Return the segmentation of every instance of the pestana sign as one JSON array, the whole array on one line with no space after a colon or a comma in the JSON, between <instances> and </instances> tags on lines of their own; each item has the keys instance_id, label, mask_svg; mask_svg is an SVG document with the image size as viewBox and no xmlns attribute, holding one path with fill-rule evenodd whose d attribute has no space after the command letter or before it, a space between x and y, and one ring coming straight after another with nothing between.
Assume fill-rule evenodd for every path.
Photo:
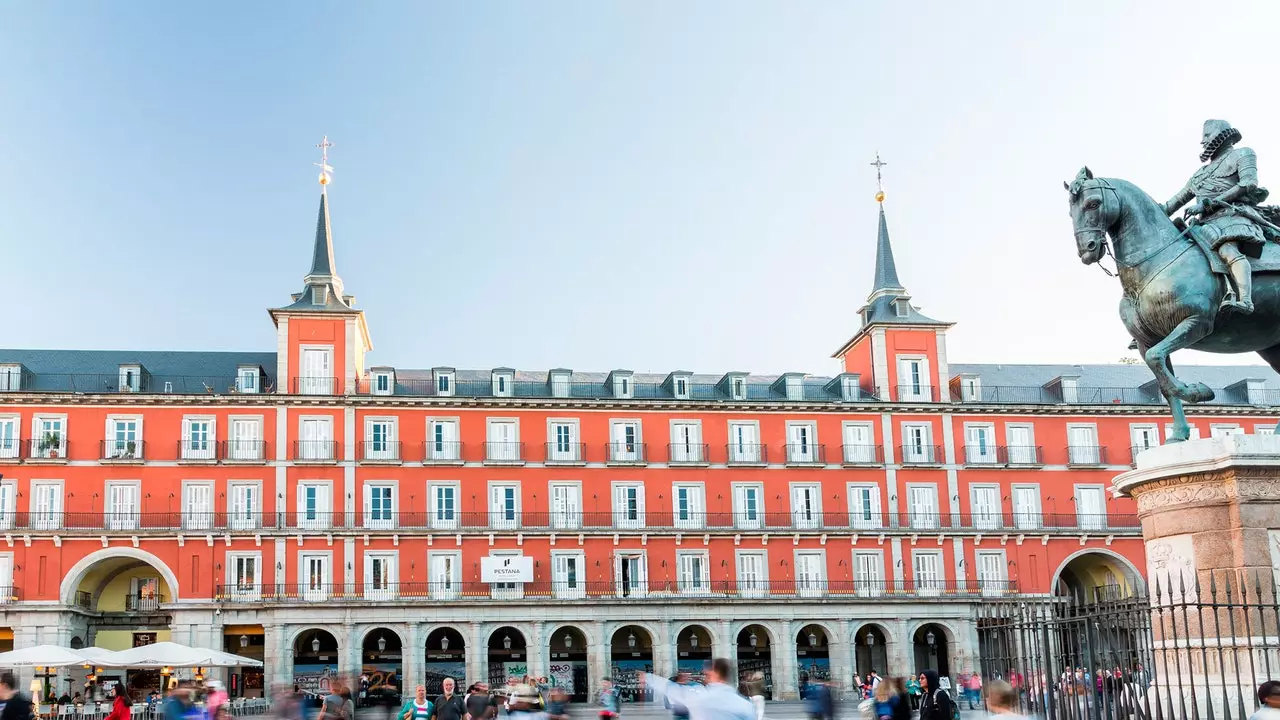
<instances>
[{"instance_id":1,"label":"pestana sign","mask_svg":"<svg viewBox=\"0 0 1280 720\"><path fill-rule=\"evenodd\" d=\"M533 561L532 557L526 556L488 556L481 559L481 580L487 583L510 582L530 582L534 581Z\"/></svg>"}]
</instances>

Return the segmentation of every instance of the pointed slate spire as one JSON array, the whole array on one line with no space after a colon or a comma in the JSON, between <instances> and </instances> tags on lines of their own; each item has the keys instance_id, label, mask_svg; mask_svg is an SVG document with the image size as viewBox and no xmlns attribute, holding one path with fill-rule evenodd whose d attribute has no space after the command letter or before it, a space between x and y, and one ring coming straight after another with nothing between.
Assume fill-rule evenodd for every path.
<instances>
[{"instance_id":1,"label":"pointed slate spire","mask_svg":"<svg viewBox=\"0 0 1280 720\"><path fill-rule=\"evenodd\" d=\"M308 276L332 276L336 274L333 247L327 198L327 194L322 191L316 230L313 263Z\"/></svg>"},{"instance_id":2,"label":"pointed slate spire","mask_svg":"<svg viewBox=\"0 0 1280 720\"><path fill-rule=\"evenodd\" d=\"M321 168L318 181L321 186L321 195L313 247L313 258L310 270L304 278L304 289L292 296L292 304L279 309L297 311L342 311L349 312L354 309L354 297L345 295L343 283L336 271L336 267L327 194L327 188L331 181L332 167L328 164L327 151L332 145L326 137L319 146L322 150L322 161L315 164Z\"/></svg>"},{"instance_id":3,"label":"pointed slate spire","mask_svg":"<svg viewBox=\"0 0 1280 720\"><path fill-rule=\"evenodd\" d=\"M875 271L871 294L874 295L883 291L904 289L899 280L889 235L883 203L881 201L879 209L879 224L876 251Z\"/></svg>"}]
</instances>

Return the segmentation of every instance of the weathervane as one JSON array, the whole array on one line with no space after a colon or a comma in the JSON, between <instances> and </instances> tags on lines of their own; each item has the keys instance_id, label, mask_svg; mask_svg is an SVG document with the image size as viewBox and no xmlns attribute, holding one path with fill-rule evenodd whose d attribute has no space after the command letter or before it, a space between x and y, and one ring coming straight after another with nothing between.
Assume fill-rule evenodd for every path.
<instances>
[{"instance_id":1,"label":"weathervane","mask_svg":"<svg viewBox=\"0 0 1280 720\"><path fill-rule=\"evenodd\" d=\"M876 168L877 174L877 192L875 196L876 201L882 203L885 198L885 194L883 189L881 168L889 164L882 161L877 150L875 161L869 164Z\"/></svg>"},{"instance_id":2,"label":"weathervane","mask_svg":"<svg viewBox=\"0 0 1280 720\"><path fill-rule=\"evenodd\" d=\"M328 148L334 145L328 141L326 134L321 143L316 146L322 150L322 159L321 163L312 163L321 168L319 179L322 189L331 182L331 175L333 168L328 164L327 155Z\"/></svg>"}]
</instances>

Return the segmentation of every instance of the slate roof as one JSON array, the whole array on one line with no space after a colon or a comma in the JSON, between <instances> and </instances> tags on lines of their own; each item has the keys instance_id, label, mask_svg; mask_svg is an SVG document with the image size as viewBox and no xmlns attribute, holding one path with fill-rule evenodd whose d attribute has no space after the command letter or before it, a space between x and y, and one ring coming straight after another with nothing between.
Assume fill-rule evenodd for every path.
<instances>
[{"instance_id":1,"label":"slate roof","mask_svg":"<svg viewBox=\"0 0 1280 720\"><path fill-rule=\"evenodd\" d=\"M277 357L276 353L256 352L217 352L55 350L0 349L0 364L20 363L33 379L33 384L23 383L24 388L34 390L96 392L118 389L120 365L139 364L149 374L151 388L163 389L166 382L172 383L173 392L201 392L206 384L218 392L224 391L234 382L240 365L261 366L269 384L274 385Z\"/></svg>"},{"instance_id":2,"label":"slate roof","mask_svg":"<svg viewBox=\"0 0 1280 720\"><path fill-rule=\"evenodd\" d=\"M346 302L342 280L336 272L329 210L326 193L322 192L320 202L313 251L313 262L309 273L304 279L305 285L303 291L294 295L292 304L278 309L285 311L329 312L351 312L355 310ZM324 302L317 304L315 299L317 291L324 291Z\"/></svg>"},{"instance_id":3,"label":"slate roof","mask_svg":"<svg viewBox=\"0 0 1280 720\"><path fill-rule=\"evenodd\" d=\"M883 203L879 207L879 220L876 247L876 259L872 289L868 296L867 304L860 310L864 326L875 324L925 325L949 326L953 323L936 320L921 313L909 303L909 295L899 279L891 245ZM901 300L907 304L908 309L905 315L899 315L894 300Z\"/></svg>"},{"instance_id":4,"label":"slate roof","mask_svg":"<svg viewBox=\"0 0 1280 720\"><path fill-rule=\"evenodd\" d=\"M1067 376L1077 377L1079 387L1116 388L1138 388L1155 381L1145 364L980 364L953 363L948 366L951 375L972 374L979 376L983 387L1041 387L1060 377ZM1264 380L1266 389L1280 390L1280 375L1268 366L1260 365L1237 366L1227 365L1175 365L1175 372L1182 381L1198 381L1218 390L1246 379Z\"/></svg>"}]
</instances>

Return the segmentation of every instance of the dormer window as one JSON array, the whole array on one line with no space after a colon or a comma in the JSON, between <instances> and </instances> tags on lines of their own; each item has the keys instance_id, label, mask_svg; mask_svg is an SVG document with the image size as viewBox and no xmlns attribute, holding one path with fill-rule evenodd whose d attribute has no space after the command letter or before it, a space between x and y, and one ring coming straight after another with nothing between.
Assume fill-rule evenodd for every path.
<instances>
[{"instance_id":1,"label":"dormer window","mask_svg":"<svg viewBox=\"0 0 1280 720\"><path fill-rule=\"evenodd\" d=\"M255 367L240 367L237 371L236 391L240 393L255 394L260 392L260 378L261 372L259 368Z\"/></svg>"},{"instance_id":2,"label":"dormer window","mask_svg":"<svg viewBox=\"0 0 1280 720\"><path fill-rule=\"evenodd\" d=\"M142 377L142 367L139 365L121 365L119 369L119 383L118 388L119 392L140 392L143 386Z\"/></svg>"},{"instance_id":3,"label":"dormer window","mask_svg":"<svg viewBox=\"0 0 1280 720\"><path fill-rule=\"evenodd\" d=\"M513 395L514 373L506 370L493 372L491 377L492 393L495 397L510 397Z\"/></svg>"},{"instance_id":4,"label":"dormer window","mask_svg":"<svg viewBox=\"0 0 1280 720\"><path fill-rule=\"evenodd\" d=\"M735 378L732 383L732 399L737 400L745 400L746 398L745 381L741 378Z\"/></svg>"},{"instance_id":5,"label":"dormer window","mask_svg":"<svg viewBox=\"0 0 1280 720\"><path fill-rule=\"evenodd\" d=\"M676 398L683 399L687 399L688 395L688 381L684 378L676 378L674 385L674 394Z\"/></svg>"},{"instance_id":6,"label":"dormer window","mask_svg":"<svg viewBox=\"0 0 1280 720\"><path fill-rule=\"evenodd\" d=\"M902 299L894 301L895 312L897 317L902 318L908 317L910 313L910 308L909 301Z\"/></svg>"},{"instance_id":7,"label":"dormer window","mask_svg":"<svg viewBox=\"0 0 1280 720\"><path fill-rule=\"evenodd\" d=\"M634 386L631 372L626 370L614 370L605 381L611 383L612 394L614 398L625 399L629 399L633 397Z\"/></svg>"},{"instance_id":8,"label":"dormer window","mask_svg":"<svg viewBox=\"0 0 1280 720\"><path fill-rule=\"evenodd\" d=\"M1250 379L1245 381L1246 397L1248 403L1254 405L1262 405L1266 404L1265 384L1263 380Z\"/></svg>"},{"instance_id":9,"label":"dormer window","mask_svg":"<svg viewBox=\"0 0 1280 720\"><path fill-rule=\"evenodd\" d=\"M803 376L789 376L785 378L784 388L787 400L797 401L804 399Z\"/></svg>"},{"instance_id":10,"label":"dormer window","mask_svg":"<svg viewBox=\"0 0 1280 720\"><path fill-rule=\"evenodd\" d=\"M437 396L453 396L455 391L454 382L454 374L452 370L437 370L435 373L435 388Z\"/></svg>"},{"instance_id":11,"label":"dormer window","mask_svg":"<svg viewBox=\"0 0 1280 720\"><path fill-rule=\"evenodd\" d=\"M1078 379L1073 377L1064 377L1060 379L1060 385L1062 396L1063 403L1076 403L1079 401L1078 397Z\"/></svg>"},{"instance_id":12,"label":"dormer window","mask_svg":"<svg viewBox=\"0 0 1280 720\"><path fill-rule=\"evenodd\" d=\"M558 398L566 398L570 396L571 392L571 373L564 371L553 371L550 375L550 383L552 396Z\"/></svg>"},{"instance_id":13,"label":"dormer window","mask_svg":"<svg viewBox=\"0 0 1280 720\"><path fill-rule=\"evenodd\" d=\"M845 401L856 401L860 399L860 395L859 376L853 375L847 375L841 378L841 398Z\"/></svg>"},{"instance_id":14,"label":"dormer window","mask_svg":"<svg viewBox=\"0 0 1280 720\"><path fill-rule=\"evenodd\" d=\"M962 375L959 380L960 402L978 402L982 400L981 381L979 377L968 375Z\"/></svg>"},{"instance_id":15,"label":"dormer window","mask_svg":"<svg viewBox=\"0 0 1280 720\"><path fill-rule=\"evenodd\" d=\"M394 379L392 371L388 370L377 370L372 372L372 394L385 396L394 394Z\"/></svg>"},{"instance_id":16,"label":"dormer window","mask_svg":"<svg viewBox=\"0 0 1280 720\"><path fill-rule=\"evenodd\" d=\"M22 389L22 366L19 364L5 364L0 366L0 392L7 391L17 391Z\"/></svg>"},{"instance_id":17,"label":"dormer window","mask_svg":"<svg viewBox=\"0 0 1280 720\"><path fill-rule=\"evenodd\" d=\"M684 371L678 371L670 374L663 384L668 387L671 394L674 399L685 400L690 399L691 393L691 373Z\"/></svg>"},{"instance_id":18,"label":"dormer window","mask_svg":"<svg viewBox=\"0 0 1280 720\"><path fill-rule=\"evenodd\" d=\"M313 286L312 291L313 304L319 306L325 305L327 300L327 288L322 286Z\"/></svg>"}]
</instances>

